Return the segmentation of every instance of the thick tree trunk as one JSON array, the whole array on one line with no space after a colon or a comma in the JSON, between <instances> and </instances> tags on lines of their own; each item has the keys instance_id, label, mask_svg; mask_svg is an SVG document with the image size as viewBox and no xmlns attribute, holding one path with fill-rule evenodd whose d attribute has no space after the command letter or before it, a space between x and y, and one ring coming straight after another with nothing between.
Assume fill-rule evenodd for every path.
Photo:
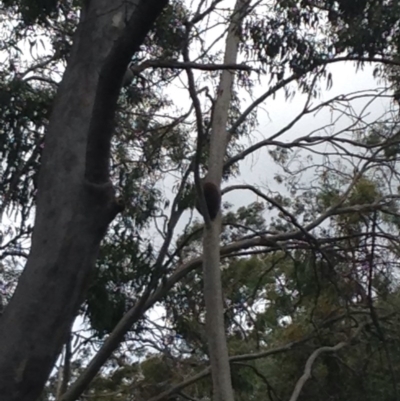
<instances>
[{"instance_id":1,"label":"thick tree trunk","mask_svg":"<svg viewBox=\"0 0 400 401\"><path fill-rule=\"evenodd\" d=\"M128 63L168 0L134 0L130 2L123 0L90 0L75 35L73 49L53 110L48 131L46 135L42 169L40 174L37 209L30 256L14 295L0 320L0 397L2 401L33 401L39 396L60 350L67 337L70 326L84 297L91 271L94 265L100 242L108 226L119 210L108 175L109 151L116 103L122 79Z\"/></svg>"},{"instance_id":2,"label":"thick tree trunk","mask_svg":"<svg viewBox=\"0 0 400 401\"><path fill-rule=\"evenodd\" d=\"M228 349L226 340L224 320L224 312L220 264L220 241L221 219L220 214L217 219L205 228L203 246L203 262L204 294L207 314L206 319L207 336L211 365L211 369L213 384L213 400L218 401L234 401L230 370ZM207 181L211 181L219 186L221 182L226 150L229 139L227 131L228 112L232 98L233 73L228 70L222 72L213 114L212 131L210 145L210 155L209 159ZM235 64L237 60L240 26L249 0L237 0L236 6L228 32L225 51L224 64Z\"/></svg>"}]
</instances>

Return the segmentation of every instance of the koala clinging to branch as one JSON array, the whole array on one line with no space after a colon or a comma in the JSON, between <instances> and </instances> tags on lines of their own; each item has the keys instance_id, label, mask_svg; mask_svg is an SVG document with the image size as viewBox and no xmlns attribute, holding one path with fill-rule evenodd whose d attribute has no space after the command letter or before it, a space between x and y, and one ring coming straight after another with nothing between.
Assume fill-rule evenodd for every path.
<instances>
[{"instance_id":1,"label":"koala clinging to branch","mask_svg":"<svg viewBox=\"0 0 400 401\"><path fill-rule=\"evenodd\" d=\"M206 203L207 208L211 221L215 219L220 209L221 203L221 194L219 188L213 183L209 181L205 181L202 185L203 192ZM196 209L202 214L200 206L198 200L196 203Z\"/></svg>"}]
</instances>

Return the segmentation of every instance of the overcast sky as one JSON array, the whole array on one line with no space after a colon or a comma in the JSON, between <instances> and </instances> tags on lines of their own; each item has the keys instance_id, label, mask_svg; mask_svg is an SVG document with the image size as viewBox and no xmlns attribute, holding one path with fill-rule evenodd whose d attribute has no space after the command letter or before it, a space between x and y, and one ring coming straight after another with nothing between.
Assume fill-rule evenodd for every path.
<instances>
[{"instance_id":1,"label":"overcast sky","mask_svg":"<svg viewBox=\"0 0 400 401\"><path fill-rule=\"evenodd\" d=\"M368 66L362 70L357 71L353 63L341 63L332 65L328 70L332 72L333 84L330 89L326 89L325 83L321 82L321 92L319 98L311 100L314 105L327 101L337 96L362 91L368 91L382 88L383 84L373 77L373 66ZM254 135L260 139L269 137L284 127L301 112L307 100L307 96L299 93L295 95L293 99L285 100L282 89L276 98L267 100L263 108L259 110L259 126ZM237 181L245 181L260 185L267 183L274 191L277 184L272 179L273 172L280 172L278 166L273 162L266 149L261 149L252 157L241 163L241 176ZM333 112L328 106L317 113L306 115L298 122L289 131L278 139L284 142L289 142L294 139L307 135L313 131L323 128L332 123L339 116L339 112ZM392 107L391 99L377 98L365 111L366 104L372 100L370 96L358 100L350 102L358 115L362 111L363 119L370 122L375 121ZM328 128L331 133L336 132L348 126L351 120L345 116ZM233 199L237 199L236 195L232 195ZM323 131L318 135L324 135Z\"/></svg>"},{"instance_id":2,"label":"overcast sky","mask_svg":"<svg viewBox=\"0 0 400 401\"><path fill-rule=\"evenodd\" d=\"M370 65L357 70L353 62L333 64L329 69L333 77L333 86L328 90L324 81L320 84L321 90L318 98L312 100L312 104L316 105L337 96L362 91L370 91L369 94L374 94L372 91L383 87L384 83L373 77L374 66ZM292 99L286 100L282 89L273 97L264 102L258 110L258 126L249 139L252 144L269 137L284 127L297 115L301 112L308 97L298 92ZM281 172L280 167L273 161L266 148L262 148L244 160L240 162L240 176L230 180L228 185L240 184L250 184L282 193L287 194L283 185L279 185L273 178L275 174ZM304 117L278 140L286 142L327 126L335 120L339 114L327 107L316 113ZM364 120L371 122L375 121L390 110L393 106L391 99L387 98L377 98L364 110L365 105L371 101L371 96L352 102L355 114L362 112ZM233 204L235 208L246 205L256 200L256 196L248 191L236 191L225 194L223 200ZM348 126L351 121L348 117L343 117L329 128L331 133ZM175 181L171 176L165 180L162 186L166 193L170 193ZM255 88L254 98L260 95L270 87L266 84ZM178 233L186 226L189 215L187 211L177 228ZM177 95L172 97L176 99L176 104L180 103L188 108L187 102L177 90ZM311 177L315 173L311 170L307 174ZM324 135L323 131L318 135ZM224 182L223 187L228 186Z\"/></svg>"}]
</instances>

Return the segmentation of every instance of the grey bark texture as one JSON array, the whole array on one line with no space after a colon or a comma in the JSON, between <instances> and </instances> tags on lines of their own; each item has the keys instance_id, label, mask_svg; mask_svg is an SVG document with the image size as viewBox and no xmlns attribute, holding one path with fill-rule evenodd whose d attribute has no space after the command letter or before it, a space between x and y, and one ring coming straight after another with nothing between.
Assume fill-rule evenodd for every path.
<instances>
[{"instance_id":1,"label":"grey bark texture","mask_svg":"<svg viewBox=\"0 0 400 401\"><path fill-rule=\"evenodd\" d=\"M132 56L138 49L155 20L169 0L135 0L128 2L124 0L90 0L82 15L74 40L73 49L55 101L48 129L40 174L37 207L31 252L15 293L0 319L0 397L2 401L35 401L40 394L62 346L66 341L71 324L84 297L91 271L94 266L100 242L108 226L120 209L114 198L114 190L109 180L109 154L115 108L124 73Z\"/></svg>"},{"instance_id":2,"label":"grey bark texture","mask_svg":"<svg viewBox=\"0 0 400 401\"><path fill-rule=\"evenodd\" d=\"M204 293L206 309L206 327L213 385L213 401L233 401L234 397L231 380L228 350L225 331L223 298L221 278L220 259L220 246L221 214L219 213L216 219L205 227L203 245L203 265ZM233 71L224 70L221 74L213 115L212 130L210 141L210 153L206 180L214 183L220 187L222 177L224 160L229 138L227 130L228 112L232 98ZM224 64L235 64L237 60L240 25L249 1L245 0L237 0L232 20L228 29L225 51Z\"/></svg>"}]
</instances>

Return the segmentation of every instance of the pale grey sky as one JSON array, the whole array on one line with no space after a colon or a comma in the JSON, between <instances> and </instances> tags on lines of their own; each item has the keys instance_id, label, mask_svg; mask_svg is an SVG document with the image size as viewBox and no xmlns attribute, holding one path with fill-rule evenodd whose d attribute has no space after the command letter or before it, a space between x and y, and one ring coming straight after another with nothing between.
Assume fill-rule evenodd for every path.
<instances>
[{"instance_id":1,"label":"pale grey sky","mask_svg":"<svg viewBox=\"0 0 400 401\"><path fill-rule=\"evenodd\" d=\"M284 91L280 90L274 98L272 97L262 104L258 111L258 118L259 124L256 130L251 134L250 143L253 144L274 134L284 127L297 115L301 112L307 99L306 95L298 93L291 99L285 100ZM368 90L371 95L376 95L373 90L381 88L383 84L373 77L374 66L370 65L357 71L354 63L336 63L330 67L333 77L333 84L330 89L326 89L325 82L321 83L321 92L319 98L311 100L313 106L337 96ZM241 184L250 184L264 188L268 186L271 190L286 193L284 186L277 183L273 178L275 174L281 172L280 167L275 164L268 152L269 149L262 148L240 162L240 176L229 181L228 185ZM334 121L339 116L340 112L333 112L328 106L317 113L306 115L278 140L285 142L310 133L315 130L323 128ZM390 99L378 98L362 113L365 120L370 122L375 121L393 106ZM233 204L235 208L246 205L256 200L255 195L246 191L236 191L225 194L223 200ZM328 129L334 133L349 126L351 119L343 117ZM361 112L367 103L371 101L371 96L353 101L351 103L356 114ZM172 97L180 105L188 107L187 99L179 89ZM169 194L175 181L172 177L167 177L161 186ZM268 84L259 86L255 89L254 98L260 95L268 89ZM187 222L189 214L188 212L178 225L177 234L181 231ZM311 170L306 174L312 174ZM196 210L195 215L199 216ZM267 76L264 81L267 82Z\"/></svg>"}]
</instances>

